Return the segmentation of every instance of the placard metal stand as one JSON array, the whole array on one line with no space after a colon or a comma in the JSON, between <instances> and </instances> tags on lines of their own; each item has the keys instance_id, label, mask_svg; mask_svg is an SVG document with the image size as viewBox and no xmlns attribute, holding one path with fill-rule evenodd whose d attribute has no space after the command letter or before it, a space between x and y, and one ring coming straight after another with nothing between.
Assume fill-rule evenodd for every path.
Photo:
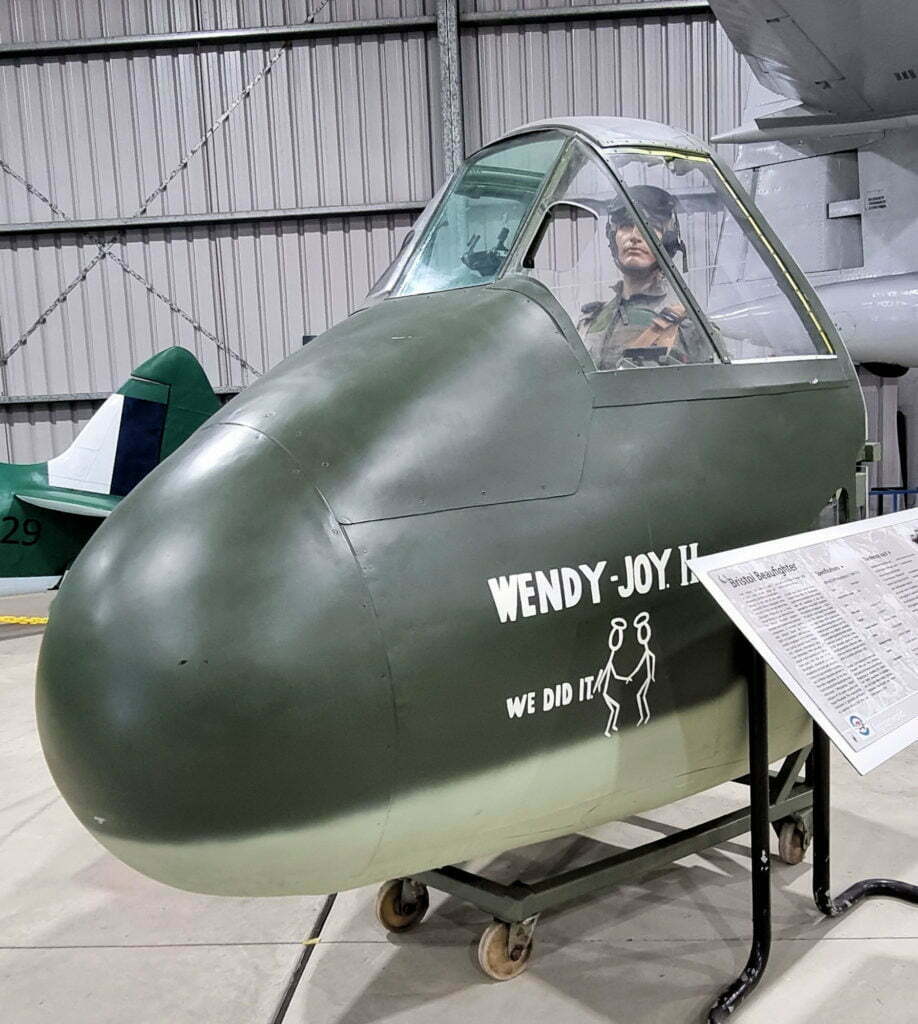
<instances>
[{"instance_id":1,"label":"placard metal stand","mask_svg":"<svg viewBox=\"0 0 918 1024\"><path fill-rule=\"evenodd\" d=\"M720 1024L728 1019L757 986L767 965L771 943L771 898L769 824L771 816L767 721L766 665L761 656L747 643L751 661L747 691L749 737L750 835L753 935L748 961L740 976L721 993L708 1015L708 1024ZM866 898L876 896L892 897L918 904L918 886L883 878L866 879L849 887L836 899L830 895L830 760L829 739L814 721L812 750L807 763L807 781L812 787L813 811L813 893L816 906L828 917L838 917Z\"/></svg>"}]
</instances>

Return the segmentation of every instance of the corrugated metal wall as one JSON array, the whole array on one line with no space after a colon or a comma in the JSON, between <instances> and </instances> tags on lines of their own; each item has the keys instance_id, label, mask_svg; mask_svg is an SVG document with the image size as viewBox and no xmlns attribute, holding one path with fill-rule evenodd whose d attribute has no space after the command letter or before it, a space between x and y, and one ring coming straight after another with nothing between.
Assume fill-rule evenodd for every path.
<instances>
[{"instance_id":1,"label":"corrugated metal wall","mask_svg":"<svg viewBox=\"0 0 918 1024\"><path fill-rule=\"evenodd\" d=\"M70 283L76 286L1 369L0 457L22 461L46 458L68 442L93 407L88 399L49 404L46 395L97 395L116 387L136 364L170 343L193 348L216 386L242 386L271 365L355 308L394 254L414 217L444 175L438 47L434 0L331 0L315 18L323 33L284 41L225 36L235 31L301 24L316 5L294 0L0 0L0 39L5 46L37 42L31 52L0 53L0 199L0 340L5 354ZM743 65L703 4L605 7L585 18L582 3L560 21L533 14L524 22L488 24L489 12L572 7L556 0L465 0L459 5L465 146L468 152L522 122L554 114L613 114L665 120L704 136L738 123ZM52 49L55 40L91 40L178 32L223 32L225 37L152 41L148 38ZM150 224L113 224L142 212ZM29 404L10 403L9 396L44 396ZM172 174L168 187L145 206L147 198ZM34 231L67 218L83 223ZM237 106L208 137L207 132L235 102ZM346 23L383 19L373 26Z\"/></svg>"},{"instance_id":2,"label":"corrugated metal wall","mask_svg":"<svg viewBox=\"0 0 918 1024\"><path fill-rule=\"evenodd\" d=\"M463 79L466 116L466 138L470 151L523 122L550 116L596 114L645 118L670 123L705 138L740 121L738 57L728 39L707 14L684 16L646 17L533 25L484 26L462 32Z\"/></svg>"},{"instance_id":3,"label":"corrugated metal wall","mask_svg":"<svg viewBox=\"0 0 918 1024\"><path fill-rule=\"evenodd\" d=\"M20 404L0 408L0 460L24 463L45 461L50 453L59 452L69 444L75 434L99 405L98 401L64 401Z\"/></svg>"},{"instance_id":4,"label":"corrugated metal wall","mask_svg":"<svg viewBox=\"0 0 918 1024\"><path fill-rule=\"evenodd\" d=\"M428 87L432 41L423 31L375 37L362 35L292 44L273 69L148 211L149 216L424 200L431 194L431 107ZM96 58L0 61L0 141L3 159L52 200L71 219L134 217L152 190L162 182L268 61L274 47L257 45L239 48L207 47L193 51L108 53ZM7 223L53 220L52 210L5 174L0 191L0 214Z\"/></svg>"}]
</instances>

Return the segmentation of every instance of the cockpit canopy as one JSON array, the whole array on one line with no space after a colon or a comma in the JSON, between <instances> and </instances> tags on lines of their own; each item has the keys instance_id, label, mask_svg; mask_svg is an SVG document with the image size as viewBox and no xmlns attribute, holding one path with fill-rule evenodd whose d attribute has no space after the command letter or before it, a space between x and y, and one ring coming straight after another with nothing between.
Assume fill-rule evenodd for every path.
<instances>
[{"instance_id":1,"label":"cockpit canopy","mask_svg":"<svg viewBox=\"0 0 918 1024\"><path fill-rule=\"evenodd\" d=\"M519 275L540 283L563 311L554 310L581 339L598 370L611 370L686 363L831 356L832 347L790 266L769 240L750 201L704 148L693 149L634 143L604 146L573 131L547 127L507 138L474 154L433 199L416 224L402 251L371 293L389 298L485 285Z\"/></svg>"}]
</instances>

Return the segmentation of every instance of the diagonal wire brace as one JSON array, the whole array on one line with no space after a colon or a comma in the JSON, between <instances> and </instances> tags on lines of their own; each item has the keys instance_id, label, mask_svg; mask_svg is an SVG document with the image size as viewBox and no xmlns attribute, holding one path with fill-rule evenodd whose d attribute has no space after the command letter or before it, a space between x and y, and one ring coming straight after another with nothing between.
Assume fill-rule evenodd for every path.
<instances>
[{"instance_id":1,"label":"diagonal wire brace","mask_svg":"<svg viewBox=\"0 0 918 1024\"><path fill-rule=\"evenodd\" d=\"M259 376L261 372L222 341L212 332L178 305L167 295L156 288L148 279L144 277L113 251L107 250L105 256L119 265L125 273L143 286L147 292L166 304L172 313L184 319L195 331L199 332L215 344L217 348L237 361L240 366L254 375Z\"/></svg>"},{"instance_id":2,"label":"diagonal wire brace","mask_svg":"<svg viewBox=\"0 0 918 1024\"><path fill-rule=\"evenodd\" d=\"M204 133L199 141L184 155L182 159L144 200L134 217L142 217L147 213L150 205L165 192L174 179L186 169L190 161L210 140L240 105L248 99L256 85L268 75L280 59L292 47L292 40L288 40L272 53L259 71ZM71 293L85 280L88 273L105 258L109 256L118 239L117 235L100 244L96 255L82 267L74 278L39 316L0 359L0 366L5 366L16 352L27 344L31 336L38 328L46 323L48 317L65 302ZM10 169L8 165L2 164L2 169L24 183L30 192L45 201L56 212L65 217L50 200ZM304 23L313 23L316 17L332 0L325 0L304 19ZM229 348L221 345L226 352L255 374L259 373ZM125 267L123 261L115 260Z\"/></svg>"}]
</instances>

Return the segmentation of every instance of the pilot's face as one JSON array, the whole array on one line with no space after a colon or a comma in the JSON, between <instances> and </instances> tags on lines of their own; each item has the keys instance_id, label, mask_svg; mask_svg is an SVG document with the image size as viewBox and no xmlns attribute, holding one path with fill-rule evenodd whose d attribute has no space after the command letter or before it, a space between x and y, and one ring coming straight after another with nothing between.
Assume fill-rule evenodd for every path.
<instances>
[{"instance_id":1,"label":"pilot's face","mask_svg":"<svg viewBox=\"0 0 918 1024\"><path fill-rule=\"evenodd\" d=\"M649 270L657 265L656 257L651 251L637 226L632 224L623 224L616 229L615 238L620 264L625 270L642 271ZM658 236L662 238L662 233L654 229Z\"/></svg>"}]
</instances>

